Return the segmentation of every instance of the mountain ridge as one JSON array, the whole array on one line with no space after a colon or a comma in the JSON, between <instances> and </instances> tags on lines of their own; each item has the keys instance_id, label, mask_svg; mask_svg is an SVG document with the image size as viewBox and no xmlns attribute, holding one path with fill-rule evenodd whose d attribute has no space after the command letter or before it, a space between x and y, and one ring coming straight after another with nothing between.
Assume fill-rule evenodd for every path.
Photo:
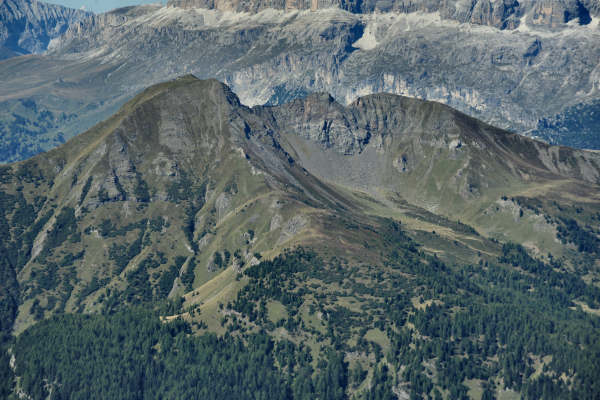
<instances>
[{"instance_id":1,"label":"mountain ridge","mask_svg":"<svg viewBox=\"0 0 600 400\"><path fill-rule=\"evenodd\" d=\"M345 155L352 155L362 152L371 140L378 139L383 142L379 136L390 132L390 126L395 127L391 132L392 139L403 131L397 127L405 117L425 114L419 125L424 124L431 118L438 123L437 130L428 126L416 133L432 132L434 137L445 133L445 145L462 147L468 139L474 140L469 145L475 144L485 148L486 144L499 143L493 150L526 154L530 158L522 158L523 167L533 167L556 176L578 179L595 184L600 184L600 171L592 172L600 166L600 159L597 152L574 149L564 146L555 146L494 127L442 103L385 93L367 95L359 98L347 106L340 104L327 92L315 93L279 106L256 106L250 108L242 105L238 96L225 84L215 79L202 80L190 74L168 82L150 87L125 104L116 115L94 127L89 131L103 131L102 126L113 124L113 120L123 114L124 110L135 112L159 96L168 96L170 91L192 84L212 87L211 92L233 107L244 109L259 116L267 115L279 130L294 130L296 134L321 143L325 149L332 149ZM456 132L478 132L470 138L447 130L439 120L450 119L451 129L458 123L471 128ZM291 115L305 117L297 122L280 121ZM571 158L579 159L585 165L580 165L578 161L560 165L561 160ZM370 108L378 110L372 120L368 120ZM325 125L339 122L341 120L341 129ZM74 142L90 140L86 134ZM535 150L539 156L535 160L536 164L531 164ZM559 156L560 152L572 154ZM423 108L427 111L416 112ZM549 156L539 155L546 152ZM273 128L262 128L268 131ZM397 110L402 110L399 116Z\"/></svg>"},{"instance_id":2,"label":"mountain ridge","mask_svg":"<svg viewBox=\"0 0 600 400\"><path fill-rule=\"evenodd\" d=\"M71 380L77 368L52 356L55 350L71 360L83 349L106 348L104 335L87 335L99 326L113 330L115 341L131 337L111 321L153 321L147 327L161 326L179 338L140 337L152 361L139 361L144 368L169 362L166 351L190 355L183 345L213 334L246 342L258 334L274 349L304 345L302 366L323 377L333 353L343 369L364 367L367 373L352 373L352 385L338 381L341 398L367 396L377 391L424 396L447 389L467 397L471 389L535 396L543 390L559 393L587 393L597 374L595 330L600 291L594 283L598 273L600 198L597 158L600 154L545 145L486 125L444 105L386 94L362 97L350 106L339 105L329 94L315 94L278 106L246 107L226 84L189 75L145 89L108 119L53 150L0 168L0 226L0 283L1 373L19 377L13 389L41 399L52 390L68 397L75 391L98 394L97 374L122 364L106 354L81 361L88 375ZM290 388L287 398L301 399L325 392L328 385L318 383ZM291 383L304 378L290 362L279 370ZM173 393L171 372L156 381L162 393ZM450 346L446 355L429 349L429 343ZM545 165L539 154L555 153L558 161ZM56 383L51 390L34 385L42 378ZM443 333L463 329L457 341ZM453 365L468 358L471 371ZM82 331L64 332L65 326L81 325ZM44 343L55 338L62 343L59 349ZM573 380L569 388L562 385L562 374ZM586 161L595 174L581 174ZM10 370L8 353L14 356L14 370ZM132 394L148 388L132 385ZM198 365L182 362L195 371Z\"/></svg>"},{"instance_id":3,"label":"mountain ridge","mask_svg":"<svg viewBox=\"0 0 600 400\"><path fill-rule=\"evenodd\" d=\"M217 78L232 87L245 105L279 104L312 92L327 91L345 105L367 93L386 92L442 102L494 125L521 133L535 134L552 142L586 148L596 148L593 119L582 120L584 127L545 136L542 120L568 109L594 102L597 95L597 70L591 67L598 47L596 19L586 25L571 23L555 28L524 24L511 31L441 18L437 12L354 14L338 9L310 11L265 10L256 14L145 5L92 16L72 25L48 53L0 63L0 144L5 162L18 160L57 145L113 114L123 103L148 86L189 72L204 78Z\"/></svg>"},{"instance_id":4,"label":"mountain ridge","mask_svg":"<svg viewBox=\"0 0 600 400\"><path fill-rule=\"evenodd\" d=\"M510 194L530 193L534 188L566 203L568 191L593 199L600 181L600 153L552 146L492 127L441 104L386 94L365 96L349 106L338 104L329 94L316 94L276 107L245 107L228 86L216 80L200 80L191 74L173 81L151 87L126 104L116 115L58 148L17 165L25 166L43 162L45 171L58 171L47 176L58 185L53 192L67 190L72 183L68 177L83 167L64 167L91 162L95 167L78 180L79 190L84 190L85 176L105 176L86 191L86 197L105 192L111 201L121 201L139 189L140 170L151 171L156 188L147 200L168 200L169 181L181 179L183 172L199 162L205 166L205 155L198 158L193 149L213 148L218 153L224 150L220 132L224 133L250 166L253 174L269 176L267 185L277 190L293 190L308 196L318 195L310 200L351 211L352 197L320 188L334 183L353 191L363 191L394 209L407 202L450 218L457 214L486 234L514 234L516 227L497 229L488 226L496 217L488 211L496 202ZM194 130L192 121L194 113L181 99L188 98L189 104L198 104L204 93L209 93L210 105L218 122L209 122L214 136ZM170 108L180 103L188 116L164 123L167 129L157 125L164 115L166 104ZM71 206L77 205L79 195L76 190L71 196ZM574 189L578 182L585 182L586 186ZM95 200L89 205L94 208L101 204ZM404 200L389 200L399 196Z\"/></svg>"},{"instance_id":5,"label":"mountain ridge","mask_svg":"<svg viewBox=\"0 0 600 400\"><path fill-rule=\"evenodd\" d=\"M447 1L439 2L423 0L411 1L396 0L387 2L377 1L305 0L269 0L247 1L225 0L169 0L167 6L187 9L202 8L224 11L249 12L258 12L268 9L299 10L307 10L316 11L320 9L337 8L354 13L393 12L405 13L422 12L439 12L444 19L452 19L462 23L471 23L491 26L502 29L517 29L526 20L531 24L556 28L575 19L580 25L590 24L591 18L600 16L600 6L592 0L582 1L570 0L520 1L500 1L480 0L451 2Z\"/></svg>"},{"instance_id":6,"label":"mountain ridge","mask_svg":"<svg viewBox=\"0 0 600 400\"><path fill-rule=\"evenodd\" d=\"M361 97L346 107L338 103L328 94L315 94L303 99L298 99L273 110L291 109L288 113L306 117L295 123L281 127L307 132L300 135L323 143L326 148L332 148L346 155L351 155L361 152L370 140L382 139L373 135L383 135L392 124L396 130L391 131L393 136L404 116L409 116L410 112L394 115L394 108L415 110L412 115L420 115L416 110L422 107L427 108L422 124L426 123L429 114L434 114L433 120L452 119L451 124L459 124L470 127L462 132L475 132L479 132L470 138L451 132L446 132L445 145L458 148L468 145L484 148L496 141L496 152L503 151L506 157L510 152L526 154L530 157L521 159L524 167L544 169L551 173L558 174L565 173L565 177L581 179L597 185L600 181L596 171L600 161L593 152L583 151L557 146L552 146L542 142L529 139L517 134L496 128L438 102L427 101L390 94L374 94ZM355 137L348 143L336 143L328 131L325 142L317 136L322 132L332 130L331 126L319 128L319 124L311 126L310 122L311 118L335 122L337 114L342 121L340 128L334 129L342 141L349 135ZM560 159L570 158L566 155L560 156L561 152L576 154L583 164L577 172L570 170L568 165L560 165ZM375 121L365 121L364 115L369 107L380 109ZM428 130L436 135L441 131L449 131L447 127L438 126L438 133L433 129ZM329 104L336 110L330 113L323 110L328 108L322 104ZM310 106L315 98L316 107ZM532 157L537 150L538 158ZM387 103L387 107L380 106Z\"/></svg>"}]
</instances>

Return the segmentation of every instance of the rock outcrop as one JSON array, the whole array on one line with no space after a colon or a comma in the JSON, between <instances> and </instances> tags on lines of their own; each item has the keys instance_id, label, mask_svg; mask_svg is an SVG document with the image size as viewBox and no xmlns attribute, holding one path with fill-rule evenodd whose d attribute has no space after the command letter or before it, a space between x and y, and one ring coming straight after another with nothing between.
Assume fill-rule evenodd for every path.
<instances>
[{"instance_id":1,"label":"rock outcrop","mask_svg":"<svg viewBox=\"0 0 600 400\"><path fill-rule=\"evenodd\" d=\"M593 0L582 1L578 0L525 0L520 2L516 0L461 0L455 1L407 0L358 0L352 1L332 0L178 0L169 0L168 6L190 9L197 8L214 9L224 11L247 12L257 12L267 9L288 10L310 10L315 11L320 9L337 8L354 13L391 12L403 13L424 12L428 13L437 12L444 18L460 22L491 26L502 29L516 29L521 23L521 19L526 17L530 24L556 28L573 20L577 20L581 24L588 24L591 20L591 16L598 16L600 12L600 7L597 1Z\"/></svg>"},{"instance_id":2,"label":"rock outcrop","mask_svg":"<svg viewBox=\"0 0 600 400\"><path fill-rule=\"evenodd\" d=\"M0 60L23 54L40 53L47 49L52 40L65 33L71 24L84 18L90 14L84 11L41 2L34 0L0 0Z\"/></svg>"},{"instance_id":3,"label":"rock outcrop","mask_svg":"<svg viewBox=\"0 0 600 400\"><path fill-rule=\"evenodd\" d=\"M442 171L438 164L449 159L462 162L453 179L460 180L470 193L495 187L510 176L525 180L561 175L595 184L600 184L600 155L596 153L551 146L491 127L441 104L386 94L377 94L361 97L348 106L341 105L325 94L316 94L276 107L258 107L258 112L272 120L276 130L291 144L290 151L309 171L327 180L365 189L374 189L383 186L391 189L405 178L392 171L391 165L408 176L418 177L415 181L425 181L430 178L431 171ZM495 171L491 176L486 171Z\"/></svg>"}]
</instances>

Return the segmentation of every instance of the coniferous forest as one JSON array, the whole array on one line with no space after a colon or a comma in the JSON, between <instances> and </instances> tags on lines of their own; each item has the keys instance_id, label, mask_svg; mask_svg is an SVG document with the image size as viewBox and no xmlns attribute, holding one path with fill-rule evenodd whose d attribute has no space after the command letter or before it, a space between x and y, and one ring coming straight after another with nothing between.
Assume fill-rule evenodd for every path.
<instances>
[{"instance_id":1,"label":"coniferous forest","mask_svg":"<svg viewBox=\"0 0 600 400\"><path fill-rule=\"evenodd\" d=\"M20 385L31 397L40 399L115 398L125 399L168 398L345 399L369 378L370 385L354 392L356 399L395 399L393 389L401 379L409 384L411 398L467 398L468 389L462 382L475 379L483 382L483 398L493 398L499 383L493 377L502 376L502 384L519 392L527 399L551 398L596 399L599 394L600 343L598 319L569 309L571 298L585 296L592 301L600 301L600 291L586 285L569 273L555 273L550 266L529 257L520 245L506 244L497 265L477 266L449 266L418 251L408 238L391 253L385 274L373 278L370 285L360 284L361 273L343 268L344 261L335 258L326 263L313 252L301 249L247 269L245 274L249 281L233 303L221 306L228 311L222 322L227 329L226 335L193 334L192 326L179 317L167 322L160 315L176 312L181 305L167 302L152 310L138 307L121 309L104 315L60 315L38 323L17 338L10 350L18 355L15 371ZM344 296L343 291L325 294L315 306L327 315L323 332L307 325L299 316L300 305L313 296L318 299L320 286L335 281L347 281L347 288L368 298L361 313L330 304L331 297ZM314 336L320 350L316 356L302 341L272 338L281 326L294 336ZM272 323L263 304L273 299L284 304L288 317ZM390 338L385 348L364 333L377 328ZM551 357L542 374L536 371L536 357ZM415 308L410 299L416 292L427 306ZM348 359L347 354L372 354L367 358ZM505 264L523 265L523 272L515 272ZM356 329L362 330L354 344L350 339ZM389 240L402 240L401 231ZM11 371L4 368L3 377L10 377ZM299 285L313 279L315 285ZM438 372L432 377L430 365ZM428 303L429 297L441 300Z\"/></svg>"}]
</instances>

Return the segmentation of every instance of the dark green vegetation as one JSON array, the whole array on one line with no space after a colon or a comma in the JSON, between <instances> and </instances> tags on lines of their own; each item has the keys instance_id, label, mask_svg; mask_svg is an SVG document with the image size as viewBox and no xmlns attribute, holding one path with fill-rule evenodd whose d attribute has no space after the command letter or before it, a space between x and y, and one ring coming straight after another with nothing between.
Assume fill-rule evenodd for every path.
<instances>
[{"instance_id":1,"label":"dark green vegetation","mask_svg":"<svg viewBox=\"0 0 600 400\"><path fill-rule=\"evenodd\" d=\"M450 266L417 250L408 238L391 236L389 246L393 249L382 267L351 268L335 258L326 263L310 252L299 251L247 269L250 280L231 307L252 322L271 329L280 326L291 332L304 332L315 336L317 343L324 343L349 354L375 354L375 360L368 363L371 371L378 371L380 358L384 357L395 368L385 374L389 380L407 382L413 397L433 395L438 390L448 390L451 398L464 398L468 392L464 380L478 379L488 383L494 391L496 385L520 391L527 398L597 398L600 394L597 378L600 373L600 320L583 312L570 310L573 299L584 299L597 308L600 303L600 288L584 284L576 275L531 258L520 245L506 244L498 261L484 265ZM263 305L270 300L280 301L286 308L288 319L272 325ZM308 327L299 312L304 305L323 314L323 332ZM367 331L378 328L390 339L386 348L368 338ZM536 373L535 362L547 356L553 356L542 373ZM243 329L235 316L229 326L230 330ZM562 374L575 376L565 381L558 379ZM340 299L348 297L355 299L348 304ZM510 267L519 266L521 271Z\"/></svg>"},{"instance_id":2,"label":"dark green vegetation","mask_svg":"<svg viewBox=\"0 0 600 400\"><path fill-rule=\"evenodd\" d=\"M290 397L290 376L275 368L275 357L279 355L296 359L296 352L280 345L276 346L267 335L251 335L244 341L234 338L218 338L214 335L190 337L188 324L179 320L166 324L161 322L156 314L134 310L106 316L61 316L43 322L20 336L14 350L23 355L16 367L17 374L23 377L22 388L34 398L55 398L84 399L92 398L131 399L195 398L228 399L236 398L281 399ZM40 381L47 381L49 385L40 385Z\"/></svg>"},{"instance_id":3,"label":"dark green vegetation","mask_svg":"<svg viewBox=\"0 0 600 400\"><path fill-rule=\"evenodd\" d=\"M440 105L383 95L368 97L346 108L324 96L312 96L284 107L244 108L228 88L217 82L187 77L148 89L109 120L51 152L0 169L0 256L1 398L26 393L32 398L126 398L391 399L399 397L446 399L515 397L593 399L600 395L600 302L598 249L600 212L594 154L547 146L500 131ZM362 137L367 125L373 137Z\"/></svg>"},{"instance_id":4,"label":"dark green vegetation","mask_svg":"<svg viewBox=\"0 0 600 400\"><path fill-rule=\"evenodd\" d=\"M598 255L600 254L600 240L598 237L598 232L589 226L585 227L580 227L576 220L563 218L560 222L562 223L557 227L558 231L557 236L563 243L570 243L575 245L579 252L591 253Z\"/></svg>"},{"instance_id":5,"label":"dark green vegetation","mask_svg":"<svg viewBox=\"0 0 600 400\"><path fill-rule=\"evenodd\" d=\"M232 399L252 398L259 399L312 399L316 397L328 400L344 399L348 381L348 367L340 353L330 350L319 359L317 372L312 367L312 357L306 347L287 341L274 342L271 337L263 333L247 335L243 339L232 337L217 338L213 333L191 338L189 325L180 319L166 324L161 322L157 314L139 310L132 310L107 316L60 316L40 323L20 336L14 350L24 355L16 366L17 375L25 377L21 386L34 398L55 398L84 399L89 398L138 399L187 398ZM41 380L49 381L48 385L38 385ZM382 390L376 384L374 390Z\"/></svg>"},{"instance_id":6,"label":"dark green vegetation","mask_svg":"<svg viewBox=\"0 0 600 400\"><path fill-rule=\"evenodd\" d=\"M229 307L237 313L224 312L227 334L220 339L210 333L192 337L189 325L179 318L169 323L159 322L159 313L130 310L104 316L61 316L39 323L20 335L13 350L19 355L16 371L26 392L38 399L52 393L52 398L193 398L345 399L350 388L363 388L353 393L356 398L391 399L396 385L410 391L411 398L441 398L441 392L451 399L467 398L466 380L480 379L491 394L497 387L518 390L528 399L553 398L596 399L599 395L600 342L597 334L600 321L580 311L570 311L571 299L581 297L586 290L595 301L600 300L600 289L581 285L581 289L572 289L565 283L578 277L563 272L563 283L553 282L544 272L534 276L527 274L537 268L552 271L552 267L530 258L519 245L505 245L500 262L481 266L449 266L421 252L396 228L392 228L386 244L394 249L382 267L351 268L341 259L322 260L312 252L300 249L246 269L249 282ZM272 336L282 329L317 346L321 358L313 361L309 347L286 340L273 341ZM269 319L265 304L275 299L285 305L289 318L273 323ZM305 306L322 316L322 329L315 328L302 317L301 310ZM340 299L350 296L361 304L358 312L341 305ZM367 334L377 328L387 339L384 345ZM552 356L541 372L536 370L536 361ZM510 268L509 264L523 266L523 273ZM362 385L369 374L371 383L367 389ZM343 354L356 354L348 364ZM38 385L43 379L51 384Z\"/></svg>"},{"instance_id":7,"label":"dark green vegetation","mask_svg":"<svg viewBox=\"0 0 600 400\"><path fill-rule=\"evenodd\" d=\"M12 390L13 377L9 365L10 356L8 350L11 340L12 327L17 314L20 301L20 291L18 279L15 272L27 262L26 256L30 251L33 240L44 223L36 222L36 211L39 211L39 205L44 199L38 199L37 206L27 203L21 191L15 194L11 195L0 191L0 397L7 397ZM5 174L7 170L3 169L0 173L0 178L4 184L10 180ZM49 216L41 216L40 220L47 220Z\"/></svg>"}]
</instances>

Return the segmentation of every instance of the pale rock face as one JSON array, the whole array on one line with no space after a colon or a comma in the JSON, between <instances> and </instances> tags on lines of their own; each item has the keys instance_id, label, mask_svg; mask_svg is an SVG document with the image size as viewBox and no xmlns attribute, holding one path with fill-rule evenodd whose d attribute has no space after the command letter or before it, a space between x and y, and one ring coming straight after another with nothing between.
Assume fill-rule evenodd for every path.
<instances>
[{"instance_id":1,"label":"pale rock face","mask_svg":"<svg viewBox=\"0 0 600 400\"><path fill-rule=\"evenodd\" d=\"M284 223L281 230L281 234L277 244L280 245L284 243L295 236L299 233L309 224L309 220L304 216L300 215L296 215Z\"/></svg>"},{"instance_id":2,"label":"pale rock face","mask_svg":"<svg viewBox=\"0 0 600 400\"><path fill-rule=\"evenodd\" d=\"M218 268L215 266L214 259L214 255L212 255L208 260L206 264L206 268L208 272L213 272Z\"/></svg>"},{"instance_id":3,"label":"pale rock face","mask_svg":"<svg viewBox=\"0 0 600 400\"><path fill-rule=\"evenodd\" d=\"M226 215L229 210L231 203L231 196L226 193L221 193L217 198L215 204L215 205L217 212L217 218L219 221Z\"/></svg>"},{"instance_id":4,"label":"pale rock face","mask_svg":"<svg viewBox=\"0 0 600 400\"><path fill-rule=\"evenodd\" d=\"M271 232L281 227L283 220L282 216L278 214L277 214L273 216L271 220L270 225L269 231Z\"/></svg>"},{"instance_id":5,"label":"pale rock face","mask_svg":"<svg viewBox=\"0 0 600 400\"><path fill-rule=\"evenodd\" d=\"M35 0L1 0L0 5L0 60L17 55L43 52L47 49L51 41L66 32L70 25L86 17L90 14L83 11L46 3Z\"/></svg>"},{"instance_id":6,"label":"pale rock face","mask_svg":"<svg viewBox=\"0 0 600 400\"><path fill-rule=\"evenodd\" d=\"M168 6L186 9L195 9L199 8L241 12L258 12L268 9L289 10L308 10L315 11L320 9L337 8L354 13L391 12L407 13L422 12L439 12L443 18L460 22L491 26L502 29L515 29L521 24L521 17L528 15L531 24L555 28L567 23L572 20L577 19L580 24L590 23L590 16L597 16L600 8L597 1L593 0L582 1L574 0L462 0L453 1L413 0L392 0L388 1L372 0L349 2L337 0L169 0Z\"/></svg>"},{"instance_id":7,"label":"pale rock face","mask_svg":"<svg viewBox=\"0 0 600 400\"><path fill-rule=\"evenodd\" d=\"M47 235L50 230L54 224L57 218L52 217L41 232L35 239L32 247L30 260L28 261L30 262L36 258L41 252L43 250Z\"/></svg>"},{"instance_id":8,"label":"pale rock face","mask_svg":"<svg viewBox=\"0 0 600 400\"><path fill-rule=\"evenodd\" d=\"M198 247L200 251L207 247L210 243L213 236L212 234L208 233L201 238L198 244Z\"/></svg>"},{"instance_id":9,"label":"pale rock face","mask_svg":"<svg viewBox=\"0 0 600 400\"><path fill-rule=\"evenodd\" d=\"M152 162L154 168L154 172L157 176L164 177L176 177L178 172L177 163L165 155L160 153L159 156L155 158Z\"/></svg>"},{"instance_id":10,"label":"pale rock face","mask_svg":"<svg viewBox=\"0 0 600 400\"><path fill-rule=\"evenodd\" d=\"M229 85L246 106L281 104L317 92L328 92L338 101L349 105L361 96L382 92L441 102L496 126L527 134L545 135L534 131L546 119L561 115L565 110L600 100L600 34L597 1L582 1L575 11L570 0L534 1L489 0L357 2L331 8L326 2L318 1L313 12L313 2L279 2L243 1L211 4L189 0L170 2L168 7L153 5L135 7L87 17L69 27L46 55L19 63L18 70L11 64L0 64L0 91L0 121L12 118L12 106L26 93L42 107L56 107L56 103L48 104L48 92L57 96L61 112L74 113L74 117L47 129L41 148L47 151L60 132L67 140L107 117L118 106L147 86L190 73L202 78L216 78ZM321 142L348 153L361 148L368 139L365 132L354 131L352 138L341 135L347 121L328 123L314 128L305 124L304 130L319 132ZM192 147L176 138L181 132L181 121L168 121L165 142L173 151L192 152ZM577 140L578 131L564 130L552 142L588 148L600 147L595 139ZM24 134L18 145L34 150L40 144L34 136ZM561 23L549 17L559 12L546 10L538 4L550 4L553 10L566 10ZM0 161L16 161L19 157L10 155L0 140ZM198 150L218 145L208 140L194 144ZM0 139L15 135L5 126L0 125ZM36 77L31 83L19 80L19 74Z\"/></svg>"}]
</instances>

